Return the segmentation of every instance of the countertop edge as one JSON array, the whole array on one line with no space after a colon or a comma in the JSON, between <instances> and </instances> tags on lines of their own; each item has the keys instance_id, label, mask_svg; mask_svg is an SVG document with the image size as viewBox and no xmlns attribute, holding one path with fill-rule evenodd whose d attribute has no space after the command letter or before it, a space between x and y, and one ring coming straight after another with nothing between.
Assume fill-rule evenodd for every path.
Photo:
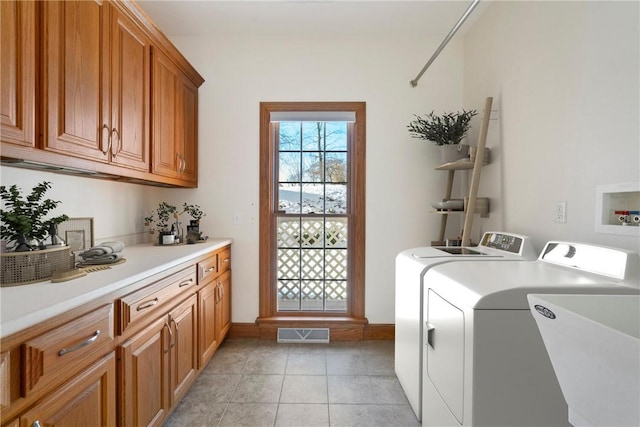
<instances>
[{"instance_id":1,"label":"countertop edge","mask_svg":"<svg viewBox=\"0 0 640 427\"><path fill-rule=\"evenodd\" d=\"M156 263L151 262L135 274L128 274L115 280L102 284L97 280L98 284L94 288L78 292L74 296L48 304L44 307L39 307L33 311L29 311L28 304L24 304L25 309L23 313L0 323L0 339L3 339L20 331L45 321L123 288L144 280L162 272L211 252L232 244L233 240L229 238L222 238L218 239L211 239L209 242L195 245L184 245L183 248L189 249L188 253L167 261L162 259ZM20 304L15 295L21 288L26 290L28 286L52 286L61 285L46 281L30 285L26 285L0 289L1 304ZM138 251L154 247L150 244L129 246L124 252L126 254L128 250ZM97 277L96 273L90 273L84 278L74 280L78 281L87 278L91 279ZM127 257L127 263L136 263L135 256L132 260ZM160 248L164 251L171 251L171 248ZM147 286L144 282L140 287ZM132 269L130 264L128 270Z\"/></svg>"}]
</instances>

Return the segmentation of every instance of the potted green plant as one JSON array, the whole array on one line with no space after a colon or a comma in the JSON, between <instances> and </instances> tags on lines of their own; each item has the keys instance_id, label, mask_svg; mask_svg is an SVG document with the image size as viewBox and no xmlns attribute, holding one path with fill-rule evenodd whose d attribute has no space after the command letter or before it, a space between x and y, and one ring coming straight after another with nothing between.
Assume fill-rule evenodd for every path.
<instances>
[{"instance_id":1,"label":"potted green plant","mask_svg":"<svg viewBox=\"0 0 640 427\"><path fill-rule=\"evenodd\" d=\"M183 207L183 213L187 213L194 219L191 221L191 225L199 225L199 221L206 215L201 209L199 205L194 205L196 204L190 205L184 202Z\"/></svg>"},{"instance_id":2,"label":"potted green plant","mask_svg":"<svg viewBox=\"0 0 640 427\"><path fill-rule=\"evenodd\" d=\"M200 232L200 221L206 214L201 209L199 205L190 205L184 202L183 207L183 212L188 213L192 218L192 219L187 227L187 236L186 243L191 244L196 243L200 241L207 240L202 238L202 232Z\"/></svg>"},{"instance_id":3,"label":"potted green plant","mask_svg":"<svg viewBox=\"0 0 640 427\"><path fill-rule=\"evenodd\" d=\"M157 230L159 234L158 243L162 245L164 241L163 237L172 234L169 228L169 224L174 220L177 220L179 215L176 207L165 202L161 202L156 210L150 212L148 216L144 218L145 222L145 226L150 227L149 234L154 234Z\"/></svg>"},{"instance_id":4,"label":"potted green plant","mask_svg":"<svg viewBox=\"0 0 640 427\"><path fill-rule=\"evenodd\" d=\"M468 145L461 144L462 139L464 138L469 129L471 120L477 113L476 109L468 111L462 110L462 112L455 112L446 113L440 116L436 115L433 111L424 117L413 115L417 118L407 126L412 137L430 141L441 147L442 163L445 163L458 160L468 156Z\"/></svg>"},{"instance_id":5,"label":"potted green plant","mask_svg":"<svg viewBox=\"0 0 640 427\"><path fill-rule=\"evenodd\" d=\"M15 185L8 187L0 186L0 196L6 208L0 209L0 219L2 223L0 230L1 239L14 244L15 252L29 251L34 249L32 241L37 241L39 246L43 246L43 241L47 236L51 228L68 219L67 215L63 214L49 219L45 219L48 213L57 207L61 202L48 199L43 200L45 192L52 187L50 182L44 181L33 188L30 194L24 197L20 188Z\"/></svg>"},{"instance_id":6,"label":"potted green plant","mask_svg":"<svg viewBox=\"0 0 640 427\"><path fill-rule=\"evenodd\" d=\"M169 204L165 202L161 202L156 210L152 211L148 216L144 218L145 222L145 226L150 227L149 232L153 235L157 230L159 233L158 244L172 244L171 239L167 240L165 236L171 235L176 236L181 240L182 234L179 219L182 214L187 213L193 218L190 222L190 226L187 227L187 230L199 231L199 222L206 214L201 209L199 205L184 203L182 207L183 211L179 212L177 207Z\"/></svg>"}]
</instances>

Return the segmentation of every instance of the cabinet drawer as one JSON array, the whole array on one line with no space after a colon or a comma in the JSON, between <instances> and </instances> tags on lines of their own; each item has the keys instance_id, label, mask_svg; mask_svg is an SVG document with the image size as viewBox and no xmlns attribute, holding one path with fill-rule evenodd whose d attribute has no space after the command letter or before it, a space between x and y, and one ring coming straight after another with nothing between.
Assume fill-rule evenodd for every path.
<instances>
[{"instance_id":1,"label":"cabinet drawer","mask_svg":"<svg viewBox=\"0 0 640 427\"><path fill-rule=\"evenodd\" d=\"M35 390L70 377L112 349L114 340L113 325L113 304L108 304L85 315L26 342L22 346L23 367L22 372L22 397L27 397Z\"/></svg>"},{"instance_id":2,"label":"cabinet drawer","mask_svg":"<svg viewBox=\"0 0 640 427\"><path fill-rule=\"evenodd\" d=\"M119 307L119 334L122 334L127 328L131 327L134 323L159 310L168 302L172 300L179 295L190 291L195 292L196 282L196 278L195 265L188 268L132 293L118 300L117 303Z\"/></svg>"},{"instance_id":3,"label":"cabinet drawer","mask_svg":"<svg viewBox=\"0 0 640 427\"><path fill-rule=\"evenodd\" d=\"M209 255L205 260L198 262L198 284L204 284L209 282L210 280L218 275L218 253L214 253Z\"/></svg>"},{"instance_id":4,"label":"cabinet drawer","mask_svg":"<svg viewBox=\"0 0 640 427\"><path fill-rule=\"evenodd\" d=\"M231 265L231 251L230 247L228 247L219 252L218 255L218 273L221 274L230 269Z\"/></svg>"}]
</instances>

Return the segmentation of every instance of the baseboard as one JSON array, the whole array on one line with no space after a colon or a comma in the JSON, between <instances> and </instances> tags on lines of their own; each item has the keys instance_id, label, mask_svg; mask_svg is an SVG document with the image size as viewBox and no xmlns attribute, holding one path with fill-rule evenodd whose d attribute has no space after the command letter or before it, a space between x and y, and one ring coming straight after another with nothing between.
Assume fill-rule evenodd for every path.
<instances>
[{"instance_id":1,"label":"baseboard","mask_svg":"<svg viewBox=\"0 0 640 427\"><path fill-rule=\"evenodd\" d=\"M364 333L364 340L388 340L393 341L395 338L395 324L369 324L365 326Z\"/></svg>"},{"instance_id":2,"label":"baseboard","mask_svg":"<svg viewBox=\"0 0 640 427\"><path fill-rule=\"evenodd\" d=\"M320 327L330 327L330 333L331 341L349 341L372 340L394 340L395 336L395 324L371 324L340 326L335 326L324 324ZM259 325L256 323L232 323L228 338L232 339L237 338L256 338L268 340L276 340L278 327L312 327L309 323L299 324L295 322L288 322L281 325L267 324Z\"/></svg>"},{"instance_id":3,"label":"baseboard","mask_svg":"<svg viewBox=\"0 0 640 427\"><path fill-rule=\"evenodd\" d=\"M228 338L234 339L235 338L260 338L260 329L256 323L232 323L228 336Z\"/></svg>"}]
</instances>

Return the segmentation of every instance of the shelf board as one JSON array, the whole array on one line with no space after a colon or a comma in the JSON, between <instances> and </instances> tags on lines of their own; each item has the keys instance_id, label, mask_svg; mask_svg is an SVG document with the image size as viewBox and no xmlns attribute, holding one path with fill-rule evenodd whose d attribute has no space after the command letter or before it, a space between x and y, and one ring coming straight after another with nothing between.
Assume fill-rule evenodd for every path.
<instances>
[{"instance_id":1,"label":"shelf board","mask_svg":"<svg viewBox=\"0 0 640 427\"><path fill-rule=\"evenodd\" d=\"M489 199L484 197L479 197L481 198L477 198L475 213L480 215L483 218L489 218L489 212L490 208ZM446 210L433 210L429 213L444 215L451 214L461 214L466 211L464 209L454 210Z\"/></svg>"},{"instance_id":2,"label":"shelf board","mask_svg":"<svg viewBox=\"0 0 640 427\"><path fill-rule=\"evenodd\" d=\"M471 170L474 166L474 162L467 160L458 160L460 161L451 162L440 165L434 168L436 170Z\"/></svg>"}]
</instances>

